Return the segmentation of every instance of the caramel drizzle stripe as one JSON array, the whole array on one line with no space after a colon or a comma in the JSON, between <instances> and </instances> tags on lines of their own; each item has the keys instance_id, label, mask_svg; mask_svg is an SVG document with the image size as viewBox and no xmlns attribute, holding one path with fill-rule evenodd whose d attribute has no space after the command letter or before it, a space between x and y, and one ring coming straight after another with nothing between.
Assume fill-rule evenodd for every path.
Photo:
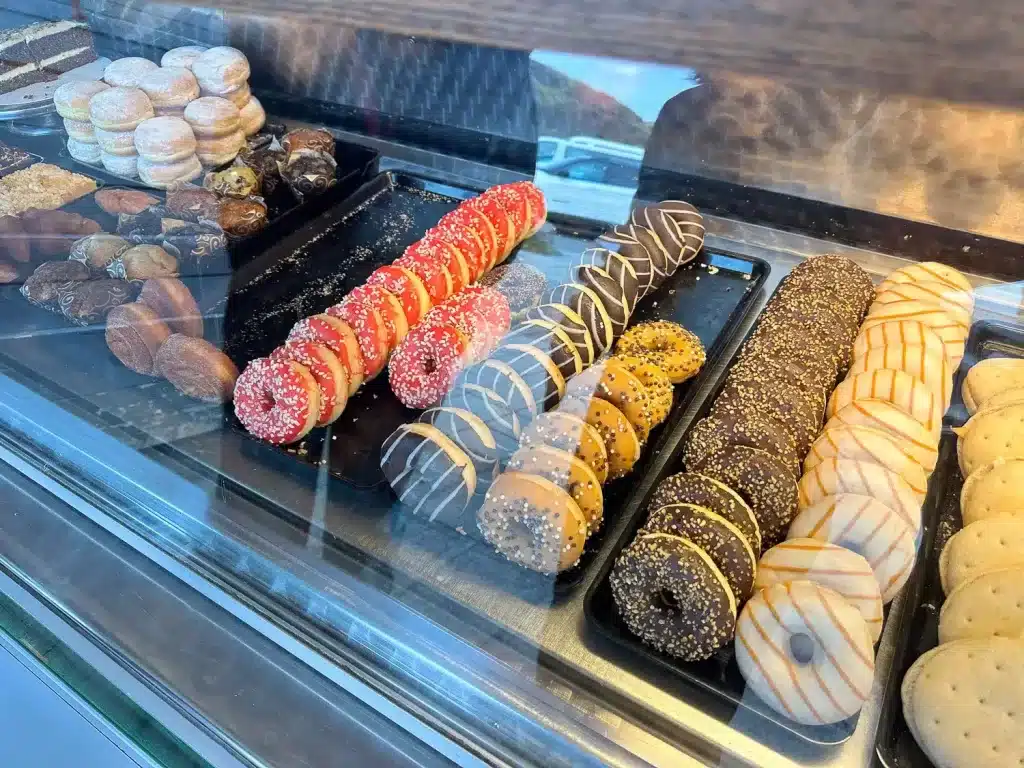
<instances>
[{"instance_id":1,"label":"caramel drizzle stripe","mask_svg":"<svg viewBox=\"0 0 1024 768\"><path fill-rule=\"evenodd\" d=\"M836 506L836 502L834 500L829 506L825 513L822 515L809 532L809 538L817 538L817 534L822 530L826 523L830 521L833 517Z\"/></svg>"},{"instance_id":2,"label":"caramel drizzle stripe","mask_svg":"<svg viewBox=\"0 0 1024 768\"><path fill-rule=\"evenodd\" d=\"M871 504L871 499L866 499L857 509L851 519L839 534L838 539L841 540L849 533L861 518L862 515Z\"/></svg>"},{"instance_id":3,"label":"caramel drizzle stripe","mask_svg":"<svg viewBox=\"0 0 1024 768\"><path fill-rule=\"evenodd\" d=\"M792 709L781 693L773 680L767 673L762 663L752 647L745 637L741 628L737 633L737 637L743 645L762 677L768 684L777 699L785 709L787 713L791 718L795 719L795 715Z\"/></svg>"},{"instance_id":4,"label":"caramel drizzle stripe","mask_svg":"<svg viewBox=\"0 0 1024 768\"><path fill-rule=\"evenodd\" d=\"M883 472L884 476L889 489L893 497L897 502L899 508L897 511L910 526L912 529L916 528L914 521L906 508L905 501L901 492L902 490L895 481L897 478L891 472Z\"/></svg>"},{"instance_id":5,"label":"caramel drizzle stripe","mask_svg":"<svg viewBox=\"0 0 1024 768\"><path fill-rule=\"evenodd\" d=\"M899 437L913 445L915 445L930 452L935 449L929 444L916 439L907 432L897 427L888 425L869 411L858 402L851 403L857 411L864 416L869 419L883 431L891 430L897 432Z\"/></svg>"},{"instance_id":6,"label":"caramel drizzle stripe","mask_svg":"<svg viewBox=\"0 0 1024 768\"><path fill-rule=\"evenodd\" d=\"M782 660L791 680L804 703L816 719L822 720L821 716L808 697L799 681L787 656L771 642L760 626L751 610L751 620L769 646ZM786 628L772 604L767 591L763 595L765 604L777 624L781 627Z\"/></svg>"},{"instance_id":7,"label":"caramel drizzle stripe","mask_svg":"<svg viewBox=\"0 0 1024 768\"><path fill-rule=\"evenodd\" d=\"M809 622L806 615L792 595L790 585L786 584L784 588L789 596L794 609L803 621L808 630L814 637L829 660L833 668L852 692L862 700L866 699L866 694L861 692L854 684L832 653L823 642L815 627ZM847 641L854 652L869 668L873 668L873 664L866 660L828 605L818 586L814 585L820 601L836 627ZM839 707L839 711L845 712L845 708Z\"/></svg>"},{"instance_id":8,"label":"caramel drizzle stripe","mask_svg":"<svg viewBox=\"0 0 1024 768\"><path fill-rule=\"evenodd\" d=\"M841 569L819 568L811 566L803 566L767 563L762 560L758 569L769 572L792 574L813 574L821 576L835 576L847 578L863 578L874 575L870 571Z\"/></svg>"}]
</instances>

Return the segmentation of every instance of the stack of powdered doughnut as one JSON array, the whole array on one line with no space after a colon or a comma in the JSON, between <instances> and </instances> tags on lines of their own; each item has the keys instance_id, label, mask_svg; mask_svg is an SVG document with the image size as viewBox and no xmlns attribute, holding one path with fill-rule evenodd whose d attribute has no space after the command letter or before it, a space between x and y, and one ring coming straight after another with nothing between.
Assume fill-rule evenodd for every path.
<instances>
[{"instance_id":1,"label":"stack of powdered doughnut","mask_svg":"<svg viewBox=\"0 0 1024 768\"><path fill-rule=\"evenodd\" d=\"M515 247L543 226L547 207L541 190L528 181L493 187L479 196L463 202L391 264L377 269L368 280L326 311L301 320L293 328L284 344L268 357L251 361L239 378L235 393L235 412L242 424L255 436L274 444L296 443L314 427L328 425L340 416L350 395L385 369L394 352L389 381L402 402L418 408L433 391L426 377L447 372L443 362L456 353L477 349L482 356L508 327L508 304L497 291L472 286L485 272L508 257Z\"/></svg>"},{"instance_id":2,"label":"stack of powdered doughnut","mask_svg":"<svg viewBox=\"0 0 1024 768\"><path fill-rule=\"evenodd\" d=\"M616 601L634 632L662 650L690 661L709 657L735 635L736 660L749 686L775 710L799 723L817 725L844 720L858 712L871 688L874 665L873 645L881 632L883 603L891 600L906 581L914 562L928 475L935 465L942 414L949 399L953 355L962 355L971 304L969 285L957 272L938 265L915 265L888 276L876 293L868 275L846 259L826 255L805 262L784 281L739 359L708 418L694 426L684 452L689 472L669 479L656 494L648 524L617 564ZM685 609L690 591L711 610L699 621ZM758 525L741 560L736 540L754 524ZM953 331L934 309L940 308L959 330ZM754 568L749 567L762 548L766 550ZM823 412L829 419L818 435Z\"/></svg>"},{"instance_id":3,"label":"stack of powdered doughnut","mask_svg":"<svg viewBox=\"0 0 1024 768\"><path fill-rule=\"evenodd\" d=\"M475 519L483 536L500 554L525 567L549 574L567 569L578 560L587 537L600 527L603 516L602 484L627 474L635 464L652 428L667 418L672 402L672 386L696 374L706 358L700 340L684 328L669 322L650 323L625 331L638 302L697 254L704 238L700 215L686 203L670 201L634 211L634 224L619 227L601 239L619 249L589 248L570 269L569 281L548 292L486 359L458 371L465 354L438 359L433 347L422 346L416 373L428 380L431 406L418 422L404 425L387 439L382 451L382 469L402 503L413 511L461 530L465 512L474 500L482 502Z\"/></svg>"}]
</instances>

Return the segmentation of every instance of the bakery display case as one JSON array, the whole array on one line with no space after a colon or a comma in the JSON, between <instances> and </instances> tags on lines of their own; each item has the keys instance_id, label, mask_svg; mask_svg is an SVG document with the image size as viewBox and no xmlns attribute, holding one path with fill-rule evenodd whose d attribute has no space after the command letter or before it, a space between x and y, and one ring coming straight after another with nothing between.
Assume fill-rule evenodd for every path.
<instances>
[{"instance_id":1,"label":"bakery display case","mask_svg":"<svg viewBox=\"0 0 1024 768\"><path fill-rule=\"evenodd\" d=\"M880 51L872 67L850 57L847 43L877 33L873 5L815 31L815 46L836 45L830 83L790 66L807 29L795 22L772 44L761 38L781 20L739 13L708 39L722 46L747 25L751 51L716 60L707 43L680 57L658 30L645 39L631 20L610 57L593 54L608 2L572 36L563 27L576 11L558 7L550 30L505 29L474 11L455 29L443 4L386 7L371 23L357 2L296 12L268 2L211 6L89 1L8 4L0 13L0 485L0 641L38 657L97 719L158 765L447 765L1012 766L1024 761L1019 732L1024 625L1019 595L1024 539L1019 521L1024 396L1022 119L1009 87L977 84L958 49L941 84Z\"/></svg>"}]
</instances>

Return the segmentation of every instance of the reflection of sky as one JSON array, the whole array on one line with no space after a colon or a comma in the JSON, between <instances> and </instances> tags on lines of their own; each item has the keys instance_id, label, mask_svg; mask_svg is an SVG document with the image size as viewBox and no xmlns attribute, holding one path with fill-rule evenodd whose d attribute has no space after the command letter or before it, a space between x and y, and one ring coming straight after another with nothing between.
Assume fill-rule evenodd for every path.
<instances>
[{"instance_id":1,"label":"reflection of sky","mask_svg":"<svg viewBox=\"0 0 1024 768\"><path fill-rule=\"evenodd\" d=\"M538 50L531 53L531 58L616 99L634 111L645 121L653 122L666 101L677 94L696 85L695 71L687 68L617 59Z\"/></svg>"}]
</instances>

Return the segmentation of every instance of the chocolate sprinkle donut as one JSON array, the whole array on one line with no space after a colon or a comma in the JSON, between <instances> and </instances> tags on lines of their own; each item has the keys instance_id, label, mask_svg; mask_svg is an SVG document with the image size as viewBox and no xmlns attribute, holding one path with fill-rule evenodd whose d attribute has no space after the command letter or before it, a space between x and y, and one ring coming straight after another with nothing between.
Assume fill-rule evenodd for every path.
<instances>
[{"instance_id":1,"label":"chocolate sprinkle donut","mask_svg":"<svg viewBox=\"0 0 1024 768\"><path fill-rule=\"evenodd\" d=\"M743 498L728 486L717 480L695 472L684 472L668 476L659 483L648 505L648 513L652 514L664 505L683 503L689 503L706 508L726 519L742 532L756 554L761 551L761 531L753 512Z\"/></svg>"},{"instance_id":2,"label":"chocolate sprinkle donut","mask_svg":"<svg viewBox=\"0 0 1024 768\"><path fill-rule=\"evenodd\" d=\"M715 413L698 421L690 430L687 436L683 456L686 466L695 465L705 458L728 445L743 445L764 450L780 458L790 470L795 480L801 475L801 461L791 434L777 420L763 416L756 408L733 404L721 406Z\"/></svg>"},{"instance_id":3,"label":"chocolate sprinkle donut","mask_svg":"<svg viewBox=\"0 0 1024 768\"><path fill-rule=\"evenodd\" d=\"M856 306L863 306L865 312L875 297L875 288L870 276L866 271L850 259L836 254L824 254L806 260L793 269L789 275L799 281L806 275L811 277L823 287L849 299Z\"/></svg>"},{"instance_id":4,"label":"chocolate sprinkle donut","mask_svg":"<svg viewBox=\"0 0 1024 768\"><path fill-rule=\"evenodd\" d=\"M702 506L686 503L664 505L650 515L640 534L666 533L688 539L705 551L728 581L738 604L746 600L752 592L757 564L757 558L750 544L739 529L723 517Z\"/></svg>"},{"instance_id":5,"label":"chocolate sprinkle donut","mask_svg":"<svg viewBox=\"0 0 1024 768\"><path fill-rule=\"evenodd\" d=\"M687 468L723 482L742 496L754 512L762 533L762 548L767 548L784 539L790 522L796 516L798 497L797 483L788 467L778 458L762 450L743 446L730 445L720 450Z\"/></svg>"},{"instance_id":6,"label":"chocolate sprinkle donut","mask_svg":"<svg viewBox=\"0 0 1024 768\"><path fill-rule=\"evenodd\" d=\"M817 404L812 404L810 397L793 385L748 373L737 375L730 373L724 386L717 397L711 412L714 416L731 405L773 415L795 439L797 456L804 456L820 431L824 409L817 410Z\"/></svg>"},{"instance_id":7,"label":"chocolate sprinkle donut","mask_svg":"<svg viewBox=\"0 0 1024 768\"><path fill-rule=\"evenodd\" d=\"M618 557L610 577L612 593L622 619L633 633L658 650L686 661L706 660L733 638L736 619L736 600L725 577L703 550L687 539L667 534L646 534L634 540Z\"/></svg>"},{"instance_id":8,"label":"chocolate sprinkle donut","mask_svg":"<svg viewBox=\"0 0 1024 768\"><path fill-rule=\"evenodd\" d=\"M737 375L760 374L772 380L784 381L797 387L802 391L815 398L814 402L826 402L832 390L831 382L822 381L820 369L797 360L772 357L762 354L751 353L742 357L733 367L731 371Z\"/></svg>"}]
</instances>

